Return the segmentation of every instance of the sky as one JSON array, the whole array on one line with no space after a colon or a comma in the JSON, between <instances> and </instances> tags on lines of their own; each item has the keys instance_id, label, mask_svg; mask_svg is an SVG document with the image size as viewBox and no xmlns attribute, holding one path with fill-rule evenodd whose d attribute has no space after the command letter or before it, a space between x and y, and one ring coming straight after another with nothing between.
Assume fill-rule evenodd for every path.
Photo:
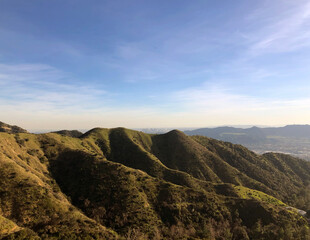
<instances>
[{"instance_id":1,"label":"sky","mask_svg":"<svg viewBox=\"0 0 310 240\"><path fill-rule=\"evenodd\" d=\"M128 0L56 0L50 1L26 0L0 0L0 121L18 125L32 131L46 129L89 129L94 127L163 128L199 127L227 125L278 125L310 123L310 0L262 0L258 1L240 0L197 0L193 1L183 0Z\"/></svg>"}]
</instances>

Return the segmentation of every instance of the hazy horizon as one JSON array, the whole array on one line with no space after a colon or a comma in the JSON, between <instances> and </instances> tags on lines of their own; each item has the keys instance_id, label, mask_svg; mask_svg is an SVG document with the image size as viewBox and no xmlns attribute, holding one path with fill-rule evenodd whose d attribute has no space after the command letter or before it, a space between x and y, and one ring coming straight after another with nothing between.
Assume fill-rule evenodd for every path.
<instances>
[{"instance_id":1,"label":"hazy horizon","mask_svg":"<svg viewBox=\"0 0 310 240\"><path fill-rule=\"evenodd\" d=\"M133 130L143 131L147 133L150 132L148 131L153 132L157 130L162 133L163 132L167 132L173 130L179 130L183 131L188 130L193 130L207 128L231 127L235 128L239 128L246 129L254 127L265 128L275 128L284 127L288 125L233 125L227 124L225 125L208 125L197 127L181 127L183 126L175 127L150 127L138 128L140 127L130 128ZM93 126L90 128L84 129L86 128L61 128L63 127L51 129L46 128L40 129L27 129L20 125L17 125L27 130L28 132L33 133L45 133L64 130L77 130L83 133L95 128L129 128L125 126L116 126L110 127L98 125L99 126ZM308 124L288 124L289 126L300 125L310 125ZM10 125L15 125L17 124L10 123Z\"/></svg>"},{"instance_id":2,"label":"hazy horizon","mask_svg":"<svg viewBox=\"0 0 310 240\"><path fill-rule=\"evenodd\" d=\"M310 80L310 4L310 0L290 1L284 0L250 2L245 0L219 2L215 1L142 1L136 0L128 2L120 1L41 1L1 0L0 8L0 121L20 126L26 129L88 129L98 126L110 128L121 126L129 128L190 128L230 125L252 125L279 126L310 123Z\"/></svg>"}]
</instances>

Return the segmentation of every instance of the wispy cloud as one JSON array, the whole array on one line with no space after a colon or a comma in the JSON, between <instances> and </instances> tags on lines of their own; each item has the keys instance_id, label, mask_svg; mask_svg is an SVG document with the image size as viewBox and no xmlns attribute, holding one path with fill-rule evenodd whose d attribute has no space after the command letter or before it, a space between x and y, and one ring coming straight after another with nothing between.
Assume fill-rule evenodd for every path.
<instances>
[{"instance_id":1,"label":"wispy cloud","mask_svg":"<svg viewBox=\"0 0 310 240\"><path fill-rule=\"evenodd\" d=\"M194 116L199 116L202 118L208 116L212 119L218 117L224 124L228 124L233 119L240 123L242 122L246 123L251 117L256 116L257 118L252 123L262 122L276 123L276 121L282 122L291 120L293 122L302 120L306 122L310 120L310 115L308 110L310 102L310 98L297 98L290 100L285 100L277 98L271 98L255 97L248 95L234 93L230 89L217 85L211 85L206 83L198 87L185 89L174 93L173 97L178 103L184 106L183 112L190 113ZM279 117L284 117L286 118L279 119ZM294 111L294 115L290 114ZM226 120L223 116L227 116Z\"/></svg>"},{"instance_id":2,"label":"wispy cloud","mask_svg":"<svg viewBox=\"0 0 310 240\"><path fill-rule=\"evenodd\" d=\"M256 10L256 14L254 12L253 16L248 19L251 22L262 22L262 26L255 25L255 31L244 34L248 40L252 41L252 45L250 51L253 55L262 54L268 52L290 52L301 48L310 46L310 1L306 0L299 1L294 1L294 3L289 1L280 1L268 2L268 4L275 4L279 9L269 8L263 5L264 11Z\"/></svg>"},{"instance_id":3,"label":"wispy cloud","mask_svg":"<svg viewBox=\"0 0 310 240\"><path fill-rule=\"evenodd\" d=\"M16 65L0 64L0 107L3 106L8 105L12 108L21 109L32 111L50 111L54 110L63 111L81 109L98 107L100 104L104 104L101 100L107 97L107 93L96 86L90 86L85 83L80 83L69 74L48 65L40 64L20 64Z\"/></svg>"},{"instance_id":4,"label":"wispy cloud","mask_svg":"<svg viewBox=\"0 0 310 240\"><path fill-rule=\"evenodd\" d=\"M185 108L185 110L189 110L205 112L219 112L240 110L244 110L252 108L255 104L257 108L258 103L257 101L247 96L235 94L230 91L222 86L218 85L214 85L206 83L201 86L190 88L175 92L173 95L173 97L177 102L182 104Z\"/></svg>"}]
</instances>

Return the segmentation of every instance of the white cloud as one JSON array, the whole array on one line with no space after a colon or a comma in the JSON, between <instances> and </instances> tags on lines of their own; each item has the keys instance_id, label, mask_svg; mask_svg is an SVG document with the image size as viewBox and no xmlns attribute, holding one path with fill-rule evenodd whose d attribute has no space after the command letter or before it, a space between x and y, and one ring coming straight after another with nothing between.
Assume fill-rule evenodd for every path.
<instances>
[{"instance_id":1,"label":"white cloud","mask_svg":"<svg viewBox=\"0 0 310 240\"><path fill-rule=\"evenodd\" d=\"M68 111L68 109L75 110L81 108L89 108L98 107L100 104L99 100L107 96L107 93L96 86L91 86L84 83L80 83L70 75L48 65L38 64L22 64L16 65L0 64L0 107L8 105L12 108L31 111L54 110Z\"/></svg>"},{"instance_id":2,"label":"white cloud","mask_svg":"<svg viewBox=\"0 0 310 240\"><path fill-rule=\"evenodd\" d=\"M205 84L195 88L190 88L175 92L173 97L177 103L184 106L183 112L180 112L181 118L184 122L191 121L192 125L201 126L205 121L205 125L240 124L277 124L300 123L305 123L310 121L310 112L309 108L310 102L310 98L296 98L291 100L287 100L272 98L256 97L233 93L229 90L217 85Z\"/></svg>"},{"instance_id":3,"label":"white cloud","mask_svg":"<svg viewBox=\"0 0 310 240\"><path fill-rule=\"evenodd\" d=\"M0 102L1 117L1 121L19 125L24 128L32 130L53 129L89 129L95 127L116 127L121 126L130 128L159 127L172 127L176 128L185 127L196 127L226 125L247 125L251 124L268 125L278 125L292 123L305 123L310 121L310 113L309 108L310 102L310 98L296 99L284 101L278 99L256 98L240 94L231 93L230 89L224 88L220 85L215 85L206 84L193 88L184 89L173 93L170 100L174 103L175 108L170 104L172 111L168 111L162 108L150 107L121 107L115 108L106 105L96 106L92 108L80 108L76 101L85 101L90 97L86 94L81 94L67 93L68 95L57 94L57 92L52 92L44 96L40 96L30 101L24 101L20 102L16 105L11 105ZM68 101L68 107L62 105L57 107L57 104ZM92 101L85 102L91 105ZM184 109L179 109L181 105Z\"/></svg>"},{"instance_id":4,"label":"white cloud","mask_svg":"<svg viewBox=\"0 0 310 240\"><path fill-rule=\"evenodd\" d=\"M294 6L291 2L281 1L277 1L270 3L266 6L263 5L264 11L260 11L260 14L255 14L247 20L262 22L264 26L256 29L251 33L246 33L247 38L252 41L252 45L250 51L253 55L261 54L267 52L290 52L301 48L310 46L310 1L301 0L299 1L294 1ZM271 4L276 4L279 9L268 8Z\"/></svg>"}]
</instances>

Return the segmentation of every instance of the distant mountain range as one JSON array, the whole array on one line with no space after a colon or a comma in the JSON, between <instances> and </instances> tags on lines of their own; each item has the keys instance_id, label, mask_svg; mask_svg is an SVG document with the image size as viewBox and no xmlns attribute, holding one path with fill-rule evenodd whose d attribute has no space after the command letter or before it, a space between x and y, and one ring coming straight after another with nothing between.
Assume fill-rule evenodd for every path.
<instances>
[{"instance_id":1,"label":"distant mountain range","mask_svg":"<svg viewBox=\"0 0 310 240\"><path fill-rule=\"evenodd\" d=\"M107 129L95 128L82 135L71 137L77 132L64 132L40 134L20 133L0 133L0 239L141 239L145 240L172 239L256 239L308 239L310 235L308 220L301 209L306 210L310 209L310 163L306 161L283 154L272 153L258 155L242 146L201 136L188 136L176 129L165 134L146 134L142 132L121 128Z\"/></svg>"},{"instance_id":2,"label":"distant mountain range","mask_svg":"<svg viewBox=\"0 0 310 240\"><path fill-rule=\"evenodd\" d=\"M209 128L202 128L193 130L189 130L183 131L188 135L199 135L206 136L217 139L225 141L229 141L235 143L242 144L253 143L258 143L262 141L266 141L268 137L272 136L279 137L305 138L310 138L310 125L288 125L284 127L271 127L261 128L257 127L245 128L225 127Z\"/></svg>"},{"instance_id":3,"label":"distant mountain range","mask_svg":"<svg viewBox=\"0 0 310 240\"><path fill-rule=\"evenodd\" d=\"M188 131L184 131L188 136L197 135L206 136L212 138L237 144L241 144L259 153L270 152L268 151L288 153L302 158L309 159L310 155L310 125L289 125L284 127L271 127L261 128L257 127L245 128L223 127L211 128L202 128Z\"/></svg>"}]
</instances>

